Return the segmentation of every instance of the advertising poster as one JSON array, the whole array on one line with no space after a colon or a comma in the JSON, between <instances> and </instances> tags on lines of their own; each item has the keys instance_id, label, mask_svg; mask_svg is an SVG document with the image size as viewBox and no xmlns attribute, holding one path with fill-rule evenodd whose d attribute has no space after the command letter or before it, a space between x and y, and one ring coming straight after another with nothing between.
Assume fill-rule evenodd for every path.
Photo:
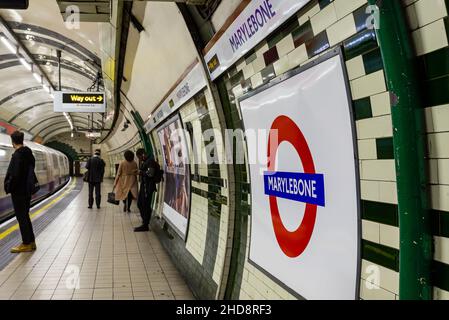
<instances>
[{"instance_id":1,"label":"advertising poster","mask_svg":"<svg viewBox=\"0 0 449 320\"><path fill-rule=\"evenodd\" d=\"M179 116L176 116L169 120L165 126L158 130L158 135L162 148L164 160L165 182L164 204L163 215L182 237L186 240L190 210L190 171L188 150L185 137Z\"/></svg>"},{"instance_id":2,"label":"advertising poster","mask_svg":"<svg viewBox=\"0 0 449 320\"><path fill-rule=\"evenodd\" d=\"M295 72L274 84L265 87L240 101L246 131L255 130L262 135L258 140L263 142L256 148L249 148L248 157L250 163L252 207L251 228L250 262L295 294L306 299L315 300L354 300L358 296L359 266L359 192L354 130L345 75L340 56L335 54L330 58L307 68ZM265 161L255 161L260 155L265 155Z\"/></svg>"}]
</instances>

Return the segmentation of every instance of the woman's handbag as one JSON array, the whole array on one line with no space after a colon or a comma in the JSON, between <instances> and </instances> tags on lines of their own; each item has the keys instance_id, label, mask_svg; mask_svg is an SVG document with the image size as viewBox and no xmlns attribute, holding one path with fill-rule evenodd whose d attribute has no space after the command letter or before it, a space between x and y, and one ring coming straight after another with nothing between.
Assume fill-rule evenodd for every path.
<instances>
[{"instance_id":1,"label":"woman's handbag","mask_svg":"<svg viewBox=\"0 0 449 320\"><path fill-rule=\"evenodd\" d=\"M113 192L108 193L108 198L107 202L112 204L115 205L119 205L120 203L120 201L116 200L115 197L115 192L111 191Z\"/></svg>"}]
</instances>

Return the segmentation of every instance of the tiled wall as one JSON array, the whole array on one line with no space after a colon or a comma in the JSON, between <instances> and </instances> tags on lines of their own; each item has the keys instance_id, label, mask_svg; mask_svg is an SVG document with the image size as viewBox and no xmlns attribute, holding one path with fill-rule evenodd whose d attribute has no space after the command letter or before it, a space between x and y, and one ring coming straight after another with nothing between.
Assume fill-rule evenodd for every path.
<instances>
[{"instance_id":1,"label":"tiled wall","mask_svg":"<svg viewBox=\"0 0 449 320\"><path fill-rule=\"evenodd\" d=\"M434 299L449 299L449 44L448 40L449 28L449 1L441 0L403 0L406 9L412 36L418 59L421 76L428 137L428 150L432 217L435 246L435 251L433 269Z\"/></svg>"},{"instance_id":2,"label":"tiled wall","mask_svg":"<svg viewBox=\"0 0 449 320\"><path fill-rule=\"evenodd\" d=\"M390 96L386 86L383 63L374 30L367 29L367 0L314 0L235 65L216 83L223 108L226 125L219 120L212 92L208 89L184 106L180 112L184 125L196 139L208 128L242 128L242 121L236 100L243 94L294 68L303 65L337 45L342 45L350 83L357 134L361 181L362 249L361 299L397 299L399 292L399 222L390 102ZM164 245L186 277L197 298L213 298L226 291L226 298L255 299L296 299L257 269L248 263L251 206L250 181L247 165L234 165L235 191L229 192L228 167L221 165L204 165L192 166L192 195L191 218L187 244L171 232L158 232ZM406 7L421 74L427 124L430 183L435 251L432 279L435 299L449 299L449 65L448 18L449 0L402 0ZM379 286L372 283L368 286L373 268L380 274ZM155 131L151 137L161 162L161 150ZM161 191L155 204L160 215L164 195ZM233 285L225 287L228 274ZM235 217L233 208L229 209L228 204L235 204ZM226 264L231 261L229 275ZM231 244L234 249L230 258Z\"/></svg>"},{"instance_id":3,"label":"tiled wall","mask_svg":"<svg viewBox=\"0 0 449 320\"><path fill-rule=\"evenodd\" d=\"M229 102L225 107L229 126L241 127L241 120L235 100L243 94L294 68L303 65L336 45L342 44L349 74L358 139L361 183L363 228L361 291L361 299L396 299L398 295L399 279L399 236L396 189L396 177L393 151L392 128L389 97L384 76L383 65L374 30L367 29L366 0L330 0L325 1L313 1L293 18L241 60L226 75L223 84L228 92ZM232 297L244 299L288 299L294 297L248 263L250 187L247 166L236 167L236 205L240 207L235 215L241 226L240 241L242 249L239 256L233 260L236 276ZM366 284L369 275L368 271L374 266L380 274L380 286L368 290Z\"/></svg>"},{"instance_id":4,"label":"tiled wall","mask_svg":"<svg viewBox=\"0 0 449 320\"><path fill-rule=\"evenodd\" d=\"M188 140L190 153L192 186L190 219L186 243L173 232L169 232L173 238L169 239L166 234L160 234L160 239L184 274L196 297L204 299L213 299L218 298L225 282L223 277L226 257L230 252L228 234L232 231L228 203L229 195L227 165L208 163L204 161L206 146L210 149L214 144L218 153L224 154L223 146L218 139L212 140L217 142L205 141L201 138L206 129L214 129L222 130L211 90L207 89L197 95L179 110L184 127L189 133ZM163 161L161 147L157 134L157 129L152 132L152 139L155 146L160 163ZM158 194L157 211L161 216L163 204L163 191ZM199 163L195 160L193 145L199 146L194 150L201 150L196 156L204 160ZM162 191L165 186L161 186Z\"/></svg>"},{"instance_id":5,"label":"tiled wall","mask_svg":"<svg viewBox=\"0 0 449 320\"><path fill-rule=\"evenodd\" d=\"M117 150L111 150L107 153L108 161L109 166L108 167L106 171L106 175L110 178L115 178L116 172L116 170L115 165L119 165L124 159L124 153L126 150L130 150L136 153L138 149L142 148L143 146L141 142L140 141L136 143L134 142L135 138L134 138L127 143L129 144L126 144ZM135 159L137 162L137 157ZM118 150L123 150L121 151Z\"/></svg>"}]
</instances>

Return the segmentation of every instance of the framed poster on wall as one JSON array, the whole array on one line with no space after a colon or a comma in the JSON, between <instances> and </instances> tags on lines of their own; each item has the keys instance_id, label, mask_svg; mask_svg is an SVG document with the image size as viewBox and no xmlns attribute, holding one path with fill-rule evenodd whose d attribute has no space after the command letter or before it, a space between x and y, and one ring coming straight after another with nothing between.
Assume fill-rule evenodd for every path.
<instances>
[{"instance_id":1,"label":"framed poster on wall","mask_svg":"<svg viewBox=\"0 0 449 320\"><path fill-rule=\"evenodd\" d=\"M170 119L157 131L162 150L164 162L164 172L165 186L164 199L163 216L183 239L186 240L190 213L190 184L190 170L188 148L180 117L177 115Z\"/></svg>"},{"instance_id":2,"label":"framed poster on wall","mask_svg":"<svg viewBox=\"0 0 449 320\"><path fill-rule=\"evenodd\" d=\"M339 49L326 56L267 85L239 100L246 131L253 130L259 134L258 141L262 141L257 148L249 148L248 157L250 164L252 208L251 228L250 262L295 295L312 300L349 300L358 299L360 252L359 176L356 155L356 140L347 78ZM266 155L265 161L260 161L259 154Z\"/></svg>"}]
</instances>

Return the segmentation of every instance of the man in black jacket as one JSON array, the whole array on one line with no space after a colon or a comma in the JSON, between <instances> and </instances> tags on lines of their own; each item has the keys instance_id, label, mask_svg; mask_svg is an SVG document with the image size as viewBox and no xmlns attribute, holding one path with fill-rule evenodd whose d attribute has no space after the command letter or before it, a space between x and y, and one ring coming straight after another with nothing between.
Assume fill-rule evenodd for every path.
<instances>
[{"instance_id":1,"label":"man in black jacket","mask_svg":"<svg viewBox=\"0 0 449 320\"><path fill-rule=\"evenodd\" d=\"M151 203L153 194L157 189L156 182L154 176L156 174L161 170L160 166L153 157L148 157L144 149L139 149L136 154L141 164L140 169L140 174L141 182L137 204L142 218L142 226L135 228L134 232L148 232L152 213Z\"/></svg>"},{"instance_id":2,"label":"man in black jacket","mask_svg":"<svg viewBox=\"0 0 449 320\"><path fill-rule=\"evenodd\" d=\"M103 181L105 170L105 163L103 159L101 159L101 150L97 149L93 157L87 162L86 167L88 171L89 195L89 209L92 209L94 203L94 199L93 194L95 189L95 197L97 208L100 209L101 205L101 184Z\"/></svg>"},{"instance_id":3,"label":"man in black jacket","mask_svg":"<svg viewBox=\"0 0 449 320\"><path fill-rule=\"evenodd\" d=\"M15 131L11 136L12 143L15 150L8 168L5 178L5 190L7 194L11 194L14 209L22 237L22 244L11 249L12 253L30 252L36 250L35 238L31 220L29 214L31 203L32 191L29 185L35 183L29 179L33 176L35 165L35 159L30 148L23 145L24 141L24 134L19 131Z\"/></svg>"}]
</instances>

